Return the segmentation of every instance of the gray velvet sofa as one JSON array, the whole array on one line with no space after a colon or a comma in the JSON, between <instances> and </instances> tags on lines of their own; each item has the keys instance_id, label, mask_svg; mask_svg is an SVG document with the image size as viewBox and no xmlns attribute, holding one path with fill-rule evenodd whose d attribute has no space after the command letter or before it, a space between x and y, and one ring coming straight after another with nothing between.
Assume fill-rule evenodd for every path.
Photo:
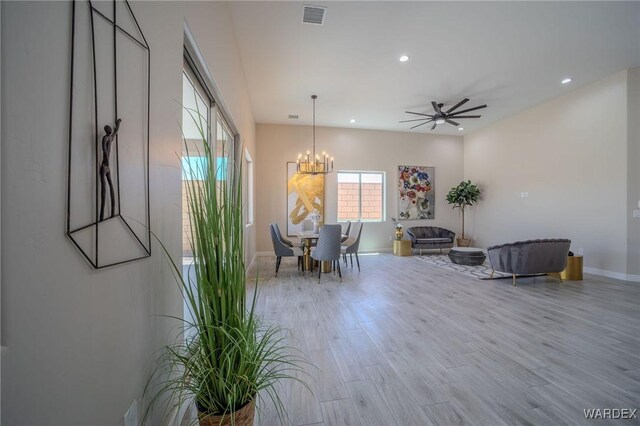
<instances>
[{"instance_id":1,"label":"gray velvet sofa","mask_svg":"<svg viewBox=\"0 0 640 426\"><path fill-rule=\"evenodd\" d=\"M417 249L421 251L424 249L437 249L450 248L454 246L455 232L443 228L430 226L415 226L407 229L407 233L411 239L412 245L412 249Z\"/></svg>"},{"instance_id":2,"label":"gray velvet sofa","mask_svg":"<svg viewBox=\"0 0 640 426\"><path fill-rule=\"evenodd\" d=\"M571 242L569 239L537 239L498 245L487 248L488 255L492 270L512 274L513 278L513 285L516 285L516 276L521 275L551 273L558 274L566 268L567 262L567 258Z\"/></svg>"}]
</instances>

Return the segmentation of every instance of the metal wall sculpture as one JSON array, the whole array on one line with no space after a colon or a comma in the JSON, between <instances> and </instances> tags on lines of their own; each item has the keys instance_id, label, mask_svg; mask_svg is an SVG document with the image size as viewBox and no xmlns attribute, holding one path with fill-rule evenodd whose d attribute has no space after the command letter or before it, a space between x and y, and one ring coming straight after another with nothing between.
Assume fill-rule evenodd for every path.
<instances>
[{"instance_id":1,"label":"metal wall sculpture","mask_svg":"<svg viewBox=\"0 0 640 426\"><path fill-rule=\"evenodd\" d=\"M142 259L151 255L151 240L149 194L149 128L150 88L150 48L127 0L100 1L85 1L75 0L72 5L72 33L69 127L66 234L84 257L97 269Z\"/></svg>"}]
</instances>

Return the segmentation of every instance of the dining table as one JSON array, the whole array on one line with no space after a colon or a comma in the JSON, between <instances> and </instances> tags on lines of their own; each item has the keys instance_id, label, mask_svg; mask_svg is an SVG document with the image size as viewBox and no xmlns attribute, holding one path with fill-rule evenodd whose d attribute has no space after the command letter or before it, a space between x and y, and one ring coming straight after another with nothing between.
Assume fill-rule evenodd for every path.
<instances>
[{"instance_id":1,"label":"dining table","mask_svg":"<svg viewBox=\"0 0 640 426\"><path fill-rule=\"evenodd\" d=\"M300 239L302 243L303 253L303 270L311 270L312 268L311 248L314 240L317 240L319 237L319 233L312 230L307 231L300 231L296 234Z\"/></svg>"}]
</instances>

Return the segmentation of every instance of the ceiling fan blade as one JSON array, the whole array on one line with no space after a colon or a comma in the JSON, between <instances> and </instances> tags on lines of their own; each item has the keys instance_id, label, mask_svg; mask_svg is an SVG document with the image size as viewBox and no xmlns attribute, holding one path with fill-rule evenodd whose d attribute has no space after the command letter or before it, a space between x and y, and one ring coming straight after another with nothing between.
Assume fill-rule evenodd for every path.
<instances>
[{"instance_id":1,"label":"ceiling fan blade","mask_svg":"<svg viewBox=\"0 0 640 426\"><path fill-rule=\"evenodd\" d=\"M452 112L470 100L467 98L465 98L445 112L448 114Z\"/></svg>"},{"instance_id":2,"label":"ceiling fan blade","mask_svg":"<svg viewBox=\"0 0 640 426\"><path fill-rule=\"evenodd\" d=\"M420 113L409 111L405 111L405 113L407 113L411 114L424 116L429 117L433 117L433 115L429 114Z\"/></svg>"},{"instance_id":3,"label":"ceiling fan blade","mask_svg":"<svg viewBox=\"0 0 640 426\"><path fill-rule=\"evenodd\" d=\"M430 130L434 130L436 128L437 124L438 123L434 123Z\"/></svg>"},{"instance_id":4,"label":"ceiling fan blade","mask_svg":"<svg viewBox=\"0 0 640 426\"><path fill-rule=\"evenodd\" d=\"M438 104L434 101L431 102L431 103L433 107L435 112L439 114L442 114L442 112Z\"/></svg>"},{"instance_id":5,"label":"ceiling fan blade","mask_svg":"<svg viewBox=\"0 0 640 426\"><path fill-rule=\"evenodd\" d=\"M433 120L430 120L425 122L412 127L409 129L413 129L423 125L427 124L431 121Z\"/></svg>"},{"instance_id":6,"label":"ceiling fan blade","mask_svg":"<svg viewBox=\"0 0 640 426\"><path fill-rule=\"evenodd\" d=\"M451 118L457 118L455 119L464 118L479 118L482 116L480 115L463 115L459 116L453 115L448 116Z\"/></svg>"},{"instance_id":7,"label":"ceiling fan blade","mask_svg":"<svg viewBox=\"0 0 640 426\"><path fill-rule=\"evenodd\" d=\"M426 117L424 118L420 118L416 119L406 120L399 121L399 123L412 122L417 121L421 121L425 120L432 121L432 118L428 118Z\"/></svg>"},{"instance_id":8,"label":"ceiling fan blade","mask_svg":"<svg viewBox=\"0 0 640 426\"><path fill-rule=\"evenodd\" d=\"M458 123L454 121L449 119L445 119L446 122L455 126L459 126L459 123Z\"/></svg>"},{"instance_id":9,"label":"ceiling fan blade","mask_svg":"<svg viewBox=\"0 0 640 426\"><path fill-rule=\"evenodd\" d=\"M479 106L456 112L449 115L453 116L468 112L480 109L485 108L488 106L486 105L483 105Z\"/></svg>"}]
</instances>

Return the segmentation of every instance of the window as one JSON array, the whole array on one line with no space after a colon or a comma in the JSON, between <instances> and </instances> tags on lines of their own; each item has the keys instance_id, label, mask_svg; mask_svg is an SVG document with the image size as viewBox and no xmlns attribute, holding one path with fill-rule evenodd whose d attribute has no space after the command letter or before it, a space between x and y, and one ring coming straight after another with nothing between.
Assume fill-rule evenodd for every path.
<instances>
[{"instance_id":1,"label":"window","mask_svg":"<svg viewBox=\"0 0 640 426\"><path fill-rule=\"evenodd\" d=\"M234 142L234 137L228 125L220 113L217 111L216 118L216 147L215 145L217 164L217 176L218 180L226 180L228 173L228 167L233 164Z\"/></svg>"},{"instance_id":2,"label":"window","mask_svg":"<svg viewBox=\"0 0 640 426\"><path fill-rule=\"evenodd\" d=\"M203 156L186 156L186 155L182 157L182 181L197 180L204 180L208 164L207 158Z\"/></svg>"},{"instance_id":3,"label":"window","mask_svg":"<svg viewBox=\"0 0 640 426\"><path fill-rule=\"evenodd\" d=\"M188 181L201 181L205 179L208 168L208 161L204 153L205 143L209 146L215 155L215 171L218 182L234 178L234 165L235 135L232 127L201 78L201 76L190 62L186 55L183 67L182 131L185 141L182 158L182 178L183 182L182 195L183 219L183 257L192 257L190 239L190 220L188 200Z\"/></svg>"},{"instance_id":4,"label":"window","mask_svg":"<svg viewBox=\"0 0 640 426\"><path fill-rule=\"evenodd\" d=\"M244 185L243 191L244 205L246 210L245 219L246 226L252 225L254 221L254 207L253 203L254 197L254 166L252 158L247 150L245 148L244 169L243 175Z\"/></svg>"},{"instance_id":5,"label":"window","mask_svg":"<svg viewBox=\"0 0 640 426\"><path fill-rule=\"evenodd\" d=\"M200 181L204 180L208 166L207 159L204 155L204 144L209 143L210 122L211 110L213 103L208 96L189 66L185 65L183 75L183 88L182 131L186 146L183 146L182 167L182 197L183 219L183 256L188 257L192 256L190 238L190 219L188 197L190 181Z\"/></svg>"},{"instance_id":6,"label":"window","mask_svg":"<svg viewBox=\"0 0 640 426\"><path fill-rule=\"evenodd\" d=\"M385 172L337 172L338 191L337 218L338 221L355 221L359 220L367 222L379 222L385 220L385 184Z\"/></svg>"}]
</instances>

